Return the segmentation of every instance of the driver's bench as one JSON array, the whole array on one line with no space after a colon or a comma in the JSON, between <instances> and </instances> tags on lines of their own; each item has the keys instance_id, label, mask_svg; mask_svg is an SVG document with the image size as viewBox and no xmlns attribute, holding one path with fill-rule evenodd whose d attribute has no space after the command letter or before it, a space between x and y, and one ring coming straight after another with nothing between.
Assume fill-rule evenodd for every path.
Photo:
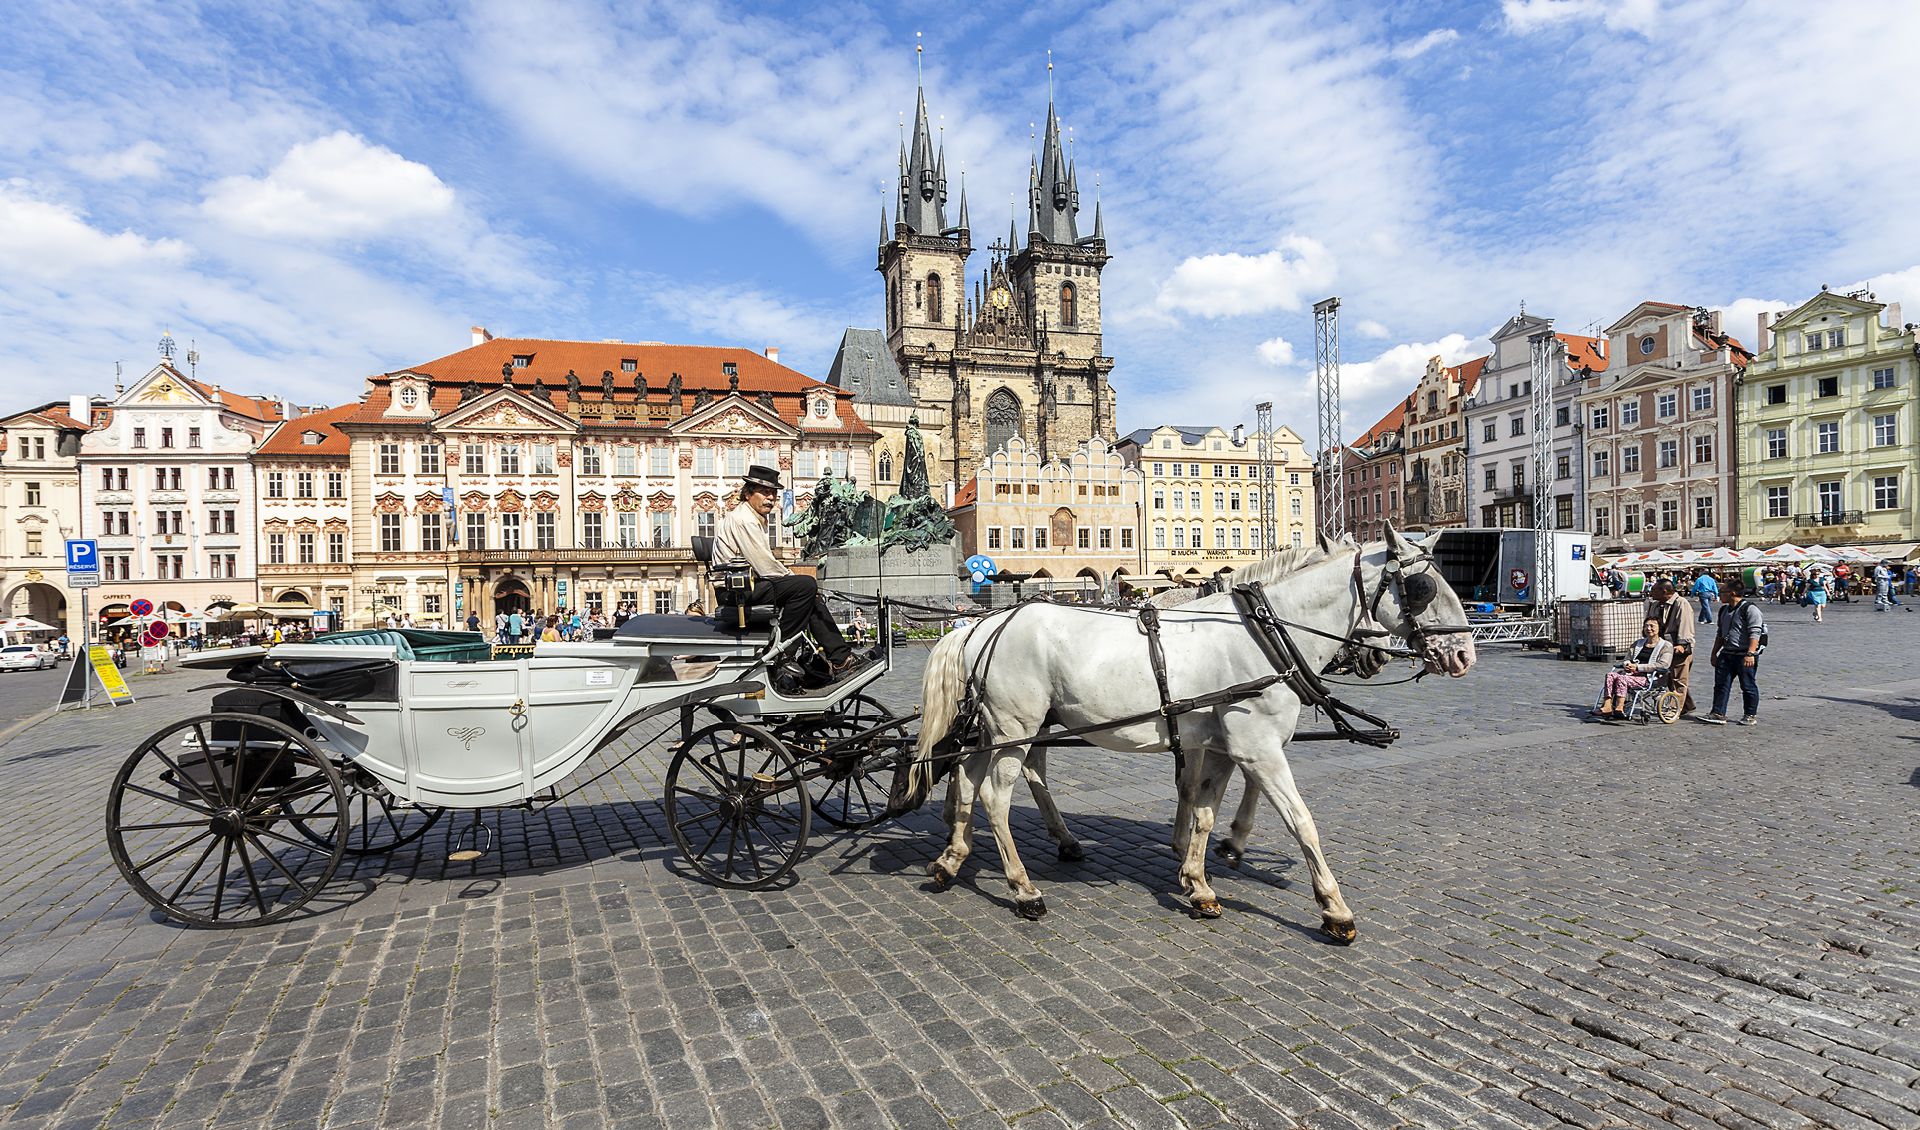
<instances>
[{"instance_id":1,"label":"driver's bench","mask_svg":"<svg viewBox=\"0 0 1920 1130\"><path fill-rule=\"evenodd\" d=\"M778 607L771 605L755 605L751 599L755 579L749 566L718 566L713 563L713 538L709 536L693 536L690 541L693 554L704 567L716 601L712 619L723 626L740 632L769 629L778 617Z\"/></svg>"}]
</instances>

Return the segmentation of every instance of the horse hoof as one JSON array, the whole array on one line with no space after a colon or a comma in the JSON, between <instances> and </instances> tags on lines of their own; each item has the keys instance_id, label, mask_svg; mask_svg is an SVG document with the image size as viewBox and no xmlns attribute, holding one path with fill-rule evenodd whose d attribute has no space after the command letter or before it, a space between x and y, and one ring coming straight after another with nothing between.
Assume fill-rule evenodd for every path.
<instances>
[{"instance_id":1,"label":"horse hoof","mask_svg":"<svg viewBox=\"0 0 1920 1130\"><path fill-rule=\"evenodd\" d=\"M946 890L954 879L954 874L937 864L929 865L928 872L930 878L938 890Z\"/></svg>"},{"instance_id":2,"label":"horse hoof","mask_svg":"<svg viewBox=\"0 0 1920 1130\"><path fill-rule=\"evenodd\" d=\"M1342 945L1351 945L1357 937L1357 926L1353 920L1339 920L1329 917L1324 917L1321 926L1322 933L1335 943Z\"/></svg>"},{"instance_id":3,"label":"horse hoof","mask_svg":"<svg viewBox=\"0 0 1920 1130\"><path fill-rule=\"evenodd\" d=\"M1070 842L1059 845L1057 854L1060 861L1064 862L1075 863L1083 861L1085 857L1083 849L1077 842Z\"/></svg>"},{"instance_id":4,"label":"horse hoof","mask_svg":"<svg viewBox=\"0 0 1920 1130\"><path fill-rule=\"evenodd\" d=\"M1241 865L1243 857L1242 852L1225 840L1215 846L1214 853L1222 859L1228 866L1236 869Z\"/></svg>"},{"instance_id":5,"label":"horse hoof","mask_svg":"<svg viewBox=\"0 0 1920 1130\"><path fill-rule=\"evenodd\" d=\"M1190 906L1190 916L1196 919L1210 919L1222 917L1222 907L1216 898L1195 899Z\"/></svg>"},{"instance_id":6,"label":"horse hoof","mask_svg":"<svg viewBox=\"0 0 1920 1130\"><path fill-rule=\"evenodd\" d=\"M1015 901L1015 911L1021 918L1029 920L1038 920L1046 916L1047 909L1042 898L1036 898L1029 901Z\"/></svg>"}]
</instances>

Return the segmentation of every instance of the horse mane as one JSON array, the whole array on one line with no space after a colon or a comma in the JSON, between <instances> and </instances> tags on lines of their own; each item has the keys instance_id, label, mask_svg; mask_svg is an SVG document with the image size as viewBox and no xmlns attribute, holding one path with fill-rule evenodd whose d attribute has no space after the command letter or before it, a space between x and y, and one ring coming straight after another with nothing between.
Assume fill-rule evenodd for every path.
<instances>
[{"instance_id":1,"label":"horse mane","mask_svg":"<svg viewBox=\"0 0 1920 1130\"><path fill-rule=\"evenodd\" d=\"M1230 584L1256 583L1268 584L1344 550L1356 549L1356 543L1349 537L1343 536L1339 541L1328 544L1317 541L1313 544L1288 548L1259 560L1231 574ZM1202 598L1198 588L1169 589L1151 598L1149 603L1161 608L1174 608Z\"/></svg>"}]
</instances>

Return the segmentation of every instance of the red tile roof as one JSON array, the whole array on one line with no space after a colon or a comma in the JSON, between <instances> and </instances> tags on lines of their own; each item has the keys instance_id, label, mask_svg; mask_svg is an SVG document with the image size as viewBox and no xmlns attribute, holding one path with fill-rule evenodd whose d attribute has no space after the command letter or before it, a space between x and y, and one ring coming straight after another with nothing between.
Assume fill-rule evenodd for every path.
<instances>
[{"instance_id":1,"label":"red tile roof","mask_svg":"<svg viewBox=\"0 0 1920 1130\"><path fill-rule=\"evenodd\" d=\"M1491 355L1471 359L1449 369L1460 382L1462 396L1469 395L1476 389L1480 377Z\"/></svg>"},{"instance_id":2,"label":"red tile roof","mask_svg":"<svg viewBox=\"0 0 1920 1130\"><path fill-rule=\"evenodd\" d=\"M262 422L275 422L283 419L279 402L269 398L258 398L236 393L193 378L183 377L179 378L209 399L217 398L221 404L237 413Z\"/></svg>"},{"instance_id":3,"label":"red tile roof","mask_svg":"<svg viewBox=\"0 0 1920 1130\"><path fill-rule=\"evenodd\" d=\"M638 377L646 378L648 404L666 403L668 379L677 373L682 379L682 412L692 414L696 389L724 396L729 392L731 379L721 367L730 361L737 367L738 392L752 400L761 392L772 393L776 412L786 423L801 428L806 408L803 393L822 388L835 394L835 410L843 425L832 433L867 438L877 435L852 409L853 393L817 381L747 348L505 338L495 338L438 359L373 378L374 388L348 423L388 422L383 414L390 405L390 381L406 371L432 378L431 405L438 416L459 406L463 387L471 381L483 394L503 386L502 367L509 366L515 388L564 409L567 373L577 374L584 404L600 404L603 373L614 375L614 403L633 403ZM637 373L623 372L622 361L635 361ZM511 367L516 356L529 359L524 367Z\"/></svg>"},{"instance_id":4,"label":"red tile roof","mask_svg":"<svg viewBox=\"0 0 1920 1130\"><path fill-rule=\"evenodd\" d=\"M978 490L978 480L977 477L970 479L957 490L952 508L957 509L974 504L977 500Z\"/></svg>"},{"instance_id":5,"label":"red tile roof","mask_svg":"<svg viewBox=\"0 0 1920 1130\"><path fill-rule=\"evenodd\" d=\"M0 421L0 426L8 425L24 419L47 426L63 429L80 430L90 430L90 425L79 422L68 414L66 401L48 403L34 409L24 411Z\"/></svg>"},{"instance_id":6,"label":"red tile roof","mask_svg":"<svg viewBox=\"0 0 1920 1130\"><path fill-rule=\"evenodd\" d=\"M350 455L350 440L333 425L357 411L361 406L356 403L325 409L286 421L275 427L255 451L256 456L303 459L344 460ZM322 437L319 443L308 444L305 437L310 432L319 433Z\"/></svg>"},{"instance_id":7,"label":"red tile roof","mask_svg":"<svg viewBox=\"0 0 1920 1130\"><path fill-rule=\"evenodd\" d=\"M1744 369L1753 358L1753 353L1734 337L1726 334L1714 335L1707 332L1704 327L1697 324L1693 326L1693 337L1703 351L1713 351L1724 347L1728 349L1731 362L1735 367Z\"/></svg>"},{"instance_id":8,"label":"red tile roof","mask_svg":"<svg viewBox=\"0 0 1920 1130\"><path fill-rule=\"evenodd\" d=\"M1609 362L1603 351L1602 338L1569 334L1555 334L1566 345L1568 366L1572 369L1584 368L1596 373L1606 371Z\"/></svg>"},{"instance_id":9,"label":"red tile roof","mask_svg":"<svg viewBox=\"0 0 1920 1130\"><path fill-rule=\"evenodd\" d=\"M1406 405L1404 400L1400 400L1371 428L1360 436L1351 446L1358 448L1367 447L1388 432L1396 431L1401 427L1404 420Z\"/></svg>"}]
</instances>

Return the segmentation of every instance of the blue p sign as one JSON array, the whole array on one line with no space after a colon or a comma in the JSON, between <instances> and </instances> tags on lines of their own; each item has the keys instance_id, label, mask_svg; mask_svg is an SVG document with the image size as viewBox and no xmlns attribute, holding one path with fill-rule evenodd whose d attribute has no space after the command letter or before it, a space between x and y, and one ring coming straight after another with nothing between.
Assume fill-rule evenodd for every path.
<instances>
[{"instance_id":1,"label":"blue p sign","mask_svg":"<svg viewBox=\"0 0 1920 1130\"><path fill-rule=\"evenodd\" d=\"M98 572L99 564L96 540L68 539L66 543L66 569L70 572Z\"/></svg>"}]
</instances>

